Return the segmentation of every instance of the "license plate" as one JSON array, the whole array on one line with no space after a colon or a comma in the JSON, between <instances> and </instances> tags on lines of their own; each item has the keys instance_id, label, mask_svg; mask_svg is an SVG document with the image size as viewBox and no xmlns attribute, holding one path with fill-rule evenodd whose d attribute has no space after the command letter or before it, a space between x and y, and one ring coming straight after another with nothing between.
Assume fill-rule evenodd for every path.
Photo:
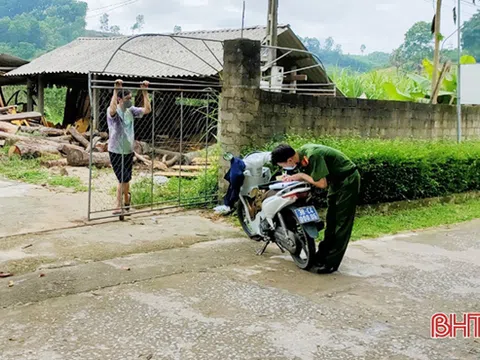
<instances>
[{"instance_id":1,"label":"license plate","mask_svg":"<svg viewBox=\"0 0 480 360\"><path fill-rule=\"evenodd\" d=\"M319 215L318 214L316 210L313 206L306 206L308 207L304 207L297 209L294 210L296 216L300 223L303 224L311 222L316 222L320 221Z\"/></svg>"}]
</instances>

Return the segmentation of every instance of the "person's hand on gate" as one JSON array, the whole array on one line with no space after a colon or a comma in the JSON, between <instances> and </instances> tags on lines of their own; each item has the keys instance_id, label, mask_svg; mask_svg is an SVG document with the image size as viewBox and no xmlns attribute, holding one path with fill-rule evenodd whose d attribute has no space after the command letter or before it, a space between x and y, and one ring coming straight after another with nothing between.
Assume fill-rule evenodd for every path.
<instances>
[{"instance_id":1,"label":"person's hand on gate","mask_svg":"<svg viewBox=\"0 0 480 360\"><path fill-rule=\"evenodd\" d=\"M150 84L147 80L146 80L141 83L140 87L142 91L144 103L142 111L143 111L143 114L149 114L151 111L151 106L149 97L148 92L148 90L147 90Z\"/></svg>"},{"instance_id":2,"label":"person's hand on gate","mask_svg":"<svg viewBox=\"0 0 480 360\"><path fill-rule=\"evenodd\" d=\"M118 78L115 82L115 88L122 88L123 84L123 81L119 79Z\"/></svg>"}]
</instances>

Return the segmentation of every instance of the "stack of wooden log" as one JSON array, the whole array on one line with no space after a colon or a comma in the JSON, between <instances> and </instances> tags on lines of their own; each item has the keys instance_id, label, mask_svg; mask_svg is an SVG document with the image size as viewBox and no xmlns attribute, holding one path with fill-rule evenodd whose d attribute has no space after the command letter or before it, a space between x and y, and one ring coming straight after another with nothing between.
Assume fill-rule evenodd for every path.
<instances>
[{"instance_id":1,"label":"stack of wooden log","mask_svg":"<svg viewBox=\"0 0 480 360\"><path fill-rule=\"evenodd\" d=\"M0 121L0 146L9 145L9 156L17 155L23 158L28 157L44 157L48 155L58 155L62 157L57 160L42 160L42 164L47 167L60 166L89 166L91 156L93 165L99 168L111 166L108 151L108 133L94 131L92 140L90 132L80 133L73 125L67 129L59 129L42 126L19 126ZM202 152L191 152L183 155L177 152L154 147L147 143L136 141L135 146L135 162L138 166L154 170L157 175L170 176L197 176L210 164L204 159L200 159Z\"/></svg>"},{"instance_id":2,"label":"stack of wooden log","mask_svg":"<svg viewBox=\"0 0 480 360\"><path fill-rule=\"evenodd\" d=\"M40 125L44 120L40 112L23 112L17 113L17 105L12 105L4 107L0 107L0 123L4 123L16 125Z\"/></svg>"}]
</instances>

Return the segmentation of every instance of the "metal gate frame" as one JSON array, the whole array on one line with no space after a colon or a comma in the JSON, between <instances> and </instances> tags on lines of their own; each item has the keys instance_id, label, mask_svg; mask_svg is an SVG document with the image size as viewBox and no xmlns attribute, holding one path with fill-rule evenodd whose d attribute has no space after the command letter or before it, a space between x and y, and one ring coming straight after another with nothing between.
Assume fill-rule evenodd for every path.
<instances>
[{"instance_id":1,"label":"metal gate frame","mask_svg":"<svg viewBox=\"0 0 480 360\"><path fill-rule=\"evenodd\" d=\"M132 207L141 207L130 213L124 203L120 208L120 214L111 213L117 208L106 206L105 199L112 199L106 188L98 192L95 189L96 168L94 160L94 150L97 144L95 136L102 125L102 118L106 113L114 88L114 80L97 79L101 76L115 76L123 80L123 90L129 90L133 93L140 90L140 81L130 81L131 78L141 78L134 74L122 74L106 71L117 53L123 51L133 55L196 74L197 72L183 68L125 50L123 46L137 37L150 36L166 36L172 39L196 57L216 71L220 71L183 44L180 39L196 40L202 43L223 69L223 65L207 43L211 42L221 43L223 50L223 41L182 36L151 34L143 34L128 38L114 52L102 71L91 71L88 75L88 88L91 101L90 143L89 164L88 207L88 221L119 217L121 221L128 215L138 214L161 210L194 206L205 206L218 200L217 191L209 193L208 189L213 187L209 182L209 165L211 155L209 147L216 142L216 133L211 133L218 123L219 102L218 100L221 89L221 82L216 79L209 81L203 79L197 80L178 78L159 78L159 82L151 82L148 88L152 110L152 120L150 137L151 153L147 154L150 158L149 188L150 201L137 204L133 202ZM162 201L156 201L154 193L157 187L154 176L157 155L155 146L159 129L155 127L158 122L158 116L163 116L163 105L159 105L159 95L167 96L171 103L174 98L179 113L179 125L178 152L180 156L180 160L177 166L178 192L178 197ZM202 172L197 173L196 185L204 181L204 193L199 192L199 196L184 196L188 188L184 184L183 176L190 173L184 168L185 151L187 142L185 129L193 124L197 128L205 126L200 134L202 139L196 144L204 156L204 162L205 166ZM196 103L190 107L200 107L203 111L193 111L202 116L193 116L188 124L187 102ZM101 96L104 91L109 91L107 106L100 107ZM125 156L121 156L121 173L125 168ZM213 169L216 183L216 163L212 163ZM138 135L135 124L135 141ZM121 188L122 200L125 194ZM166 115L172 120L172 114ZM165 111L172 111L171 107ZM113 174L111 167L109 171ZM216 106L211 105L216 102ZM98 197L104 195L102 199ZM131 191L134 198L135 194Z\"/></svg>"}]
</instances>

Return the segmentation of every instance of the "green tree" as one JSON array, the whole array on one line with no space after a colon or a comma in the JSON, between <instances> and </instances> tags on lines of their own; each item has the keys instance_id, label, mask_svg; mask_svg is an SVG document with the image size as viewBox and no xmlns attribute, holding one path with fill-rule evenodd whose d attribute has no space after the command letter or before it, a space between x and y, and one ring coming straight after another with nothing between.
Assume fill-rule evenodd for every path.
<instances>
[{"instance_id":1,"label":"green tree","mask_svg":"<svg viewBox=\"0 0 480 360\"><path fill-rule=\"evenodd\" d=\"M140 32L142 30L145 23L144 19L144 15L137 15L136 20L136 21L132 27L131 28L133 34L136 31Z\"/></svg>"},{"instance_id":2,"label":"green tree","mask_svg":"<svg viewBox=\"0 0 480 360\"><path fill-rule=\"evenodd\" d=\"M105 32L109 32L110 31L109 22L109 15L106 13L105 13L101 16L100 21L100 30Z\"/></svg>"},{"instance_id":3,"label":"green tree","mask_svg":"<svg viewBox=\"0 0 480 360\"><path fill-rule=\"evenodd\" d=\"M63 45L82 35L85 30L85 19L87 8L86 2L73 0L18 0L14 1L8 0L0 0L0 31L2 35L0 39L0 50L23 58L30 59L42 53Z\"/></svg>"},{"instance_id":4,"label":"green tree","mask_svg":"<svg viewBox=\"0 0 480 360\"><path fill-rule=\"evenodd\" d=\"M473 56L480 61L480 10L475 13L470 20L464 23L464 27L462 33L462 45L464 50L469 54Z\"/></svg>"},{"instance_id":5,"label":"green tree","mask_svg":"<svg viewBox=\"0 0 480 360\"><path fill-rule=\"evenodd\" d=\"M119 35L120 33L120 28L118 25L114 25L110 26L109 21L109 15L105 12L100 18L100 30L105 33L111 33L109 34Z\"/></svg>"},{"instance_id":6,"label":"green tree","mask_svg":"<svg viewBox=\"0 0 480 360\"><path fill-rule=\"evenodd\" d=\"M324 49L327 51L332 51L334 43L334 39L332 37L328 37L325 41Z\"/></svg>"},{"instance_id":7,"label":"green tree","mask_svg":"<svg viewBox=\"0 0 480 360\"><path fill-rule=\"evenodd\" d=\"M366 49L366 45L362 44L360 48L361 53L364 54L364 53Z\"/></svg>"},{"instance_id":8,"label":"green tree","mask_svg":"<svg viewBox=\"0 0 480 360\"><path fill-rule=\"evenodd\" d=\"M433 57L433 36L431 32L431 24L424 22L417 22L406 32L404 41L395 54L395 59L400 62L400 65L413 70L423 59Z\"/></svg>"},{"instance_id":9,"label":"green tree","mask_svg":"<svg viewBox=\"0 0 480 360\"><path fill-rule=\"evenodd\" d=\"M175 25L173 31L173 33L176 33L174 34L182 32L182 27L178 25Z\"/></svg>"},{"instance_id":10,"label":"green tree","mask_svg":"<svg viewBox=\"0 0 480 360\"><path fill-rule=\"evenodd\" d=\"M311 38L308 37L301 39L304 44L308 50L314 53L318 53L319 52L321 48L320 45L320 41L316 38Z\"/></svg>"},{"instance_id":11,"label":"green tree","mask_svg":"<svg viewBox=\"0 0 480 360\"><path fill-rule=\"evenodd\" d=\"M117 25L115 25L110 27L110 33L111 33L115 35L120 35L120 27Z\"/></svg>"},{"instance_id":12,"label":"green tree","mask_svg":"<svg viewBox=\"0 0 480 360\"><path fill-rule=\"evenodd\" d=\"M368 60L355 58L354 56L342 54L342 48L340 44L335 44L334 39L330 37L331 38L326 39L323 47L321 47L319 39L311 38L300 38L300 39L306 48L320 59L324 66L329 67L349 68L356 71L364 72L374 68Z\"/></svg>"}]
</instances>

